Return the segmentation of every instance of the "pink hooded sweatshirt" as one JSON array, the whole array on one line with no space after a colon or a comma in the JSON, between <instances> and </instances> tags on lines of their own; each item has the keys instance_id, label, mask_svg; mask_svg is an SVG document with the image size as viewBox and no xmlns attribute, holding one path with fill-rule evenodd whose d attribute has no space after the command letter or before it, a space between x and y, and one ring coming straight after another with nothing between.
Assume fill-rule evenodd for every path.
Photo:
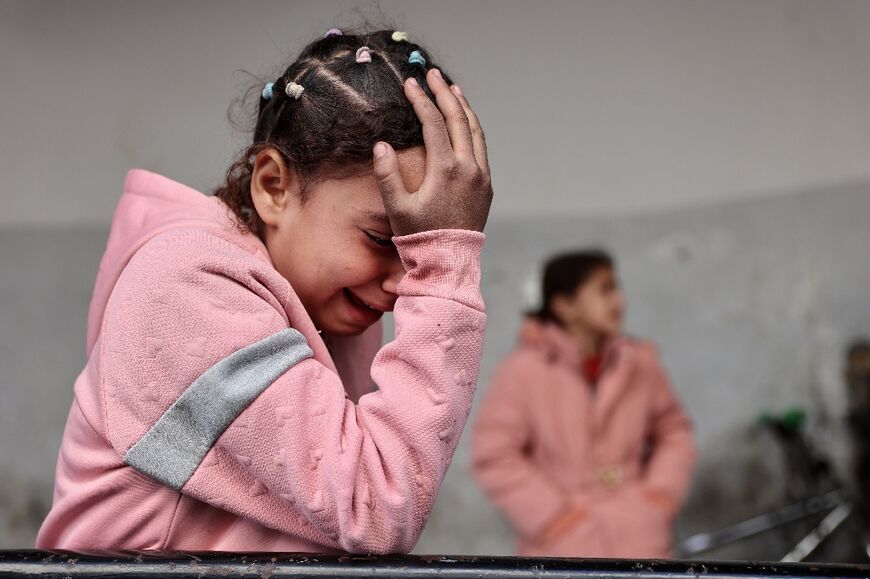
<instances>
[{"instance_id":1,"label":"pink hooded sweatshirt","mask_svg":"<svg viewBox=\"0 0 870 579\"><path fill-rule=\"evenodd\" d=\"M407 272L400 284L395 308L396 340L382 348L379 324L359 337L324 342L287 280L273 266L264 245L256 236L240 231L222 202L155 174L135 169L128 175L98 275L89 317L87 366L78 378L58 460L53 506L38 535L37 547L57 549L410 552L426 521L468 415L478 372L486 321L479 287L482 233L444 230L393 238Z\"/></svg>"},{"instance_id":2,"label":"pink hooded sweatshirt","mask_svg":"<svg viewBox=\"0 0 870 579\"><path fill-rule=\"evenodd\" d=\"M620 558L658 558L670 555L672 521L687 491L696 454L690 422L674 395L652 344L624 338L615 339L605 350L601 377L594 388L583 378L581 354L574 340L558 326L530 318L525 322L520 345L497 369L474 427L472 441L473 473L490 499L507 516L518 536L517 553L526 556L552 556ZM546 533L555 521L575 508L584 513L572 526L558 534ZM651 490L668 498L672 508L664 507L648 498Z\"/></svg>"}]
</instances>

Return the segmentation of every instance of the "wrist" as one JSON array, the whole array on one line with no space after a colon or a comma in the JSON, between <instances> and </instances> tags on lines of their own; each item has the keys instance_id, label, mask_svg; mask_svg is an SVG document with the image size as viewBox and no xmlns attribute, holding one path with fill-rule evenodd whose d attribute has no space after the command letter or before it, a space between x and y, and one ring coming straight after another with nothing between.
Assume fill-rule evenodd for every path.
<instances>
[{"instance_id":1,"label":"wrist","mask_svg":"<svg viewBox=\"0 0 870 579\"><path fill-rule=\"evenodd\" d=\"M399 296L423 296L440 297L458 302L483 312L484 306L480 290L480 259L485 237L482 233L464 230L435 230L393 238L406 273L398 287Z\"/></svg>"}]
</instances>

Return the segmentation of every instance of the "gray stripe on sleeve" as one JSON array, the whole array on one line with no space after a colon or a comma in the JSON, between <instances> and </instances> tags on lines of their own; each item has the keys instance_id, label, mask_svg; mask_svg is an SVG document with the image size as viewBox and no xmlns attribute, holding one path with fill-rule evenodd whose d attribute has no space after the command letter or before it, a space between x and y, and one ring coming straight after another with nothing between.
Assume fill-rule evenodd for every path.
<instances>
[{"instance_id":1,"label":"gray stripe on sleeve","mask_svg":"<svg viewBox=\"0 0 870 579\"><path fill-rule=\"evenodd\" d=\"M293 328L279 332L228 356L207 370L190 385L144 436L129 449L124 458L126 464L172 488L180 490L192 475L220 435L257 396L286 371L313 354L302 334Z\"/></svg>"}]
</instances>

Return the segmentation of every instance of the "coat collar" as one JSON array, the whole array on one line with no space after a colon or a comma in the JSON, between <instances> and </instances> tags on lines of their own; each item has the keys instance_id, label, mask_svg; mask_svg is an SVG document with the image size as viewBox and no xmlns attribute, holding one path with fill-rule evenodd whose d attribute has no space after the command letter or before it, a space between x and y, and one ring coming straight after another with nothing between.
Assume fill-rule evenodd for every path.
<instances>
[{"instance_id":1,"label":"coat collar","mask_svg":"<svg viewBox=\"0 0 870 579\"><path fill-rule=\"evenodd\" d=\"M525 319L522 325L519 342L521 346L538 351L544 354L551 363L563 364L579 372L582 372L583 357L574 339L558 325L554 323L542 321L535 317L531 316ZM621 336L609 340L605 345L602 354L604 367L614 363L623 347L626 340Z\"/></svg>"},{"instance_id":2,"label":"coat collar","mask_svg":"<svg viewBox=\"0 0 870 579\"><path fill-rule=\"evenodd\" d=\"M572 337L556 324L542 321L534 317L529 317L524 321L520 335L520 346L541 352L551 364L563 365L571 369L579 383L586 385L588 394L594 398L592 420L595 431L605 428L610 416L624 394L635 382L636 359L630 338L619 336L607 342L603 351L604 372L593 393L583 376L582 369L582 356L576 342Z\"/></svg>"}]
</instances>

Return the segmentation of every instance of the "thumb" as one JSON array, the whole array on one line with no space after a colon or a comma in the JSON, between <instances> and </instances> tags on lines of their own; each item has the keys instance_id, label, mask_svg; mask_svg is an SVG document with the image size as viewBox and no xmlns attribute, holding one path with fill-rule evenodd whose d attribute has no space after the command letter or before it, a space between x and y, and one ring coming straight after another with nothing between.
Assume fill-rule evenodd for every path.
<instances>
[{"instance_id":1,"label":"thumb","mask_svg":"<svg viewBox=\"0 0 870 579\"><path fill-rule=\"evenodd\" d=\"M385 203L386 207L397 207L401 202L402 196L407 194L399 172L398 159L395 150L388 144L384 142L377 142L373 150L373 158L374 175L377 181Z\"/></svg>"}]
</instances>

